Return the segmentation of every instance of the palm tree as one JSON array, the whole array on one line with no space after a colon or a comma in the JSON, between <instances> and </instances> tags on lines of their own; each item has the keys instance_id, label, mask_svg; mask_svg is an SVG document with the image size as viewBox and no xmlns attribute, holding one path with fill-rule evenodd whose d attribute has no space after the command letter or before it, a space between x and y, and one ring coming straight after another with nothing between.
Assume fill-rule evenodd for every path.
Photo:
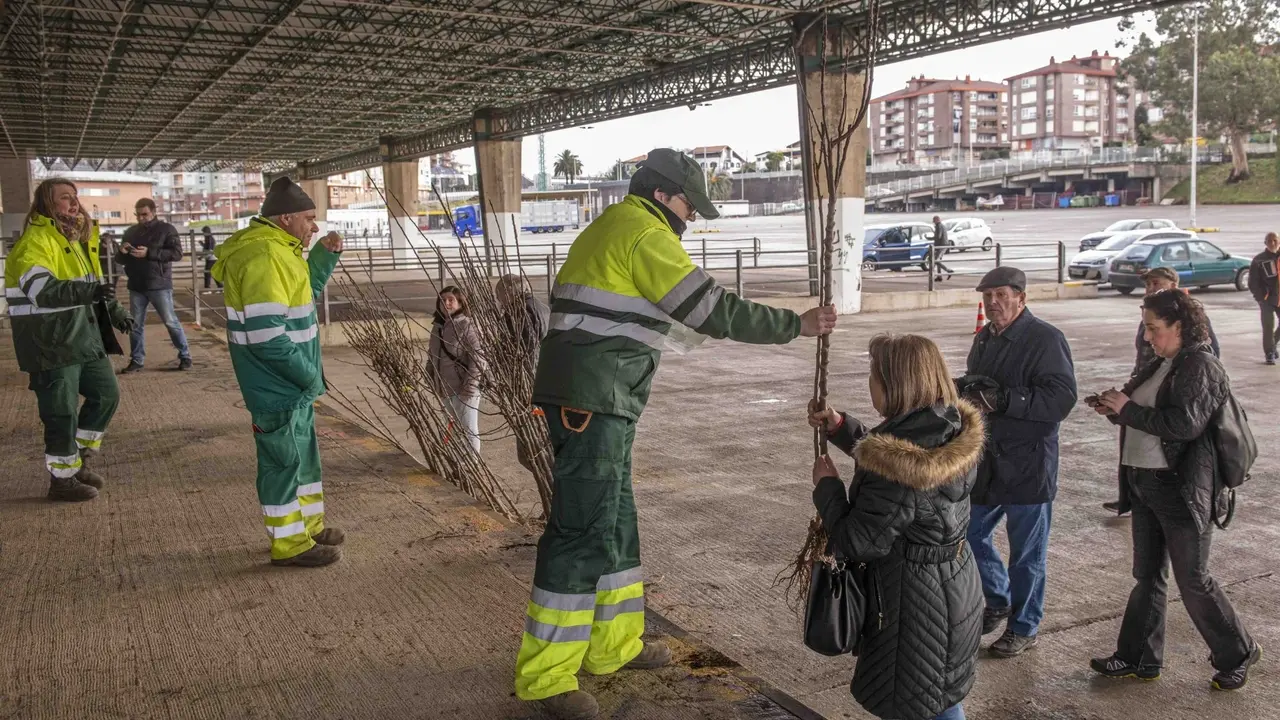
<instances>
[{"instance_id":1,"label":"palm tree","mask_svg":"<svg viewBox=\"0 0 1280 720\"><path fill-rule=\"evenodd\" d=\"M781 151L771 151L766 156L766 169L770 172L776 172L780 170L786 156Z\"/></svg>"},{"instance_id":2,"label":"palm tree","mask_svg":"<svg viewBox=\"0 0 1280 720\"><path fill-rule=\"evenodd\" d=\"M732 181L730 176L723 173L717 172L711 175L708 191L710 199L716 201L722 201L730 199L732 192Z\"/></svg>"},{"instance_id":3,"label":"palm tree","mask_svg":"<svg viewBox=\"0 0 1280 720\"><path fill-rule=\"evenodd\" d=\"M556 159L553 168L553 176L564 176L568 184L572 184L577 177L581 176L583 169L582 163L577 155L566 149Z\"/></svg>"}]
</instances>

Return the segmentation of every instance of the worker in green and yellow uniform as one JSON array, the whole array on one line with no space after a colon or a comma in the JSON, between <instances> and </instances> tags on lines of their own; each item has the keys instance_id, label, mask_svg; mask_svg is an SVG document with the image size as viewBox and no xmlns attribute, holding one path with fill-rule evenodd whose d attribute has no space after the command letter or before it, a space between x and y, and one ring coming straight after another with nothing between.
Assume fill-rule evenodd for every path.
<instances>
[{"instance_id":1,"label":"worker in green and yellow uniform","mask_svg":"<svg viewBox=\"0 0 1280 720\"><path fill-rule=\"evenodd\" d=\"M553 500L548 524L539 542L533 587L516 668L516 693L523 700L538 700L555 718L594 718L599 710L595 698L578 688L578 668L604 675L624 668L649 669L669 663L671 651L664 645L643 643L644 605L636 510L631 489L631 452L637 422L645 406L668 332L678 323L708 336L758 344L781 344L831 332L837 319L833 306L812 309L803 315L750 302L720 288L710 274L695 266L679 241L688 221L719 216L708 197L702 169L692 158L671 149L656 149L641 163L624 200L609 207L576 238L556 279L548 334L542 343L533 399L544 411L555 456Z\"/></svg>"},{"instance_id":2,"label":"worker in green and yellow uniform","mask_svg":"<svg viewBox=\"0 0 1280 720\"><path fill-rule=\"evenodd\" d=\"M261 214L216 249L212 276L224 287L230 355L252 423L257 452L257 491L271 545L272 564L311 567L327 565L341 558L342 530L325 527L320 458L312 403L325 391L315 303L336 266L343 244L341 236L331 231L303 258L317 229L315 204L300 187L286 177L273 182L261 206Z\"/></svg>"},{"instance_id":3,"label":"worker in green and yellow uniform","mask_svg":"<svg viewBox=\"0 0 1280 720\"><path fill-rule=\"evenodd\" d=\"M51 178L38 185L24 231L5 264L5 293L19 368L30 375L29 387L37 396L39 414L44 427L45 463L50 476L49 500L78 501L94 499L105 480L87 467L87 459L97 452L119 402L119 390L104 340L106 336L117 354L121 350L110 328L129 333L133 322L126 310L115 301L112 284L104 282L99 256L99 230L79 202L76 186L65 179ZM100 314L110 327L101 326Z\"/></svg>"}]
</instances>

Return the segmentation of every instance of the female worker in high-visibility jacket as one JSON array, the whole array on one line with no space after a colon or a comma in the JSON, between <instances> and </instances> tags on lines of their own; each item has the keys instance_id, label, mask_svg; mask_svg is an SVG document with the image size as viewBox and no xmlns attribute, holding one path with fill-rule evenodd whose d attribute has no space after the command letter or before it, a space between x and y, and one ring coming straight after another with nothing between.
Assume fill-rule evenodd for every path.
<instances>
[{"instance_id":1,"label":"female worker in high-visibility jacket","mask_svg":"<svg viewBox=\"0 0 1280 720\"><path fill-rule=\"evenodd\" d=\"M577 687L579 666L594 674L660 667L671 660L666 645L642 643L644 603L636 511L631 490L631 453L637 421L645 405L668 332L678 323L709 336L759 344L784 344L798 337L830 333L836 320L834 307L815 308L802 315L748 301L719 287L711 275L694 265L679 240L688 223L698 216L719 217L708 197L702 168L689 156L669 149L655 149L641 163L624 200L609 207L576 238L556 279L548 334L542 343L533 399L543 409L555 453L553 506L538 548L533 588L516 669L516 693L523 700L538 700L557 718L592 718L599 711L595 698Z\"/></svg>"},{"instance_id":2,"label":"female worker in high-visibility jacket","mask_svg":"<svg viewBox=\"0 0 1280 720\"><path fill-rule=\"evenodd\" d=\"M96 498L105 480L86 466L86 459L98 451L119 402L118 384L107 351L99 314L115 329L128 334L134 324L127 311L115 300L112 284L104 282L99 255L99 229L79 202L76 186L68 180L52 177L38 185L24 231L5 263L5 293L19 368L30 375L29 387L37 394L39 414L44 427L45 464L50 476L49 500L80 501Z\"/></svg>"}]
</instances>

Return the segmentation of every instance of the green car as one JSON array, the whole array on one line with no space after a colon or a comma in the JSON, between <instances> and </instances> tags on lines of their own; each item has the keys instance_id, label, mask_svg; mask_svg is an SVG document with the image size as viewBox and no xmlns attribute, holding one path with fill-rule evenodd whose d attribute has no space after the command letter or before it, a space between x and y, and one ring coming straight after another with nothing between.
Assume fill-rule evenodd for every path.
<instances>
[{"instance_id":1,"label":"green car","mask_svg":"<svg viewBox=\"0 0 1280 720\"><path fill-rule=\"evenodd\" d=\"M1153 238L1135 243L1114 259L1110 265L1109 278L1111 285L1122 294L1128 295L1146 286L1141 274L1145 270L1161 267L1170 267L1179 274L1180 286L1205 288L1214 285L1233 284L1237 290L1245 290L1248 285L1250 260L1233 256L1208 241L1197 238L1157 239Z\"/></svg>"}]
</instances>

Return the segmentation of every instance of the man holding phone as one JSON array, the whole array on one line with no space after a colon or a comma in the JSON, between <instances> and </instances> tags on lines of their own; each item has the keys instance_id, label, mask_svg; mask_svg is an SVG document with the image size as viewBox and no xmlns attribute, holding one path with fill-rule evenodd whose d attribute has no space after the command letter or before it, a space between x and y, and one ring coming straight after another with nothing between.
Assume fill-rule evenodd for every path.
<instances>
[{"instance_id":1,"label":"man holding phone","mask_svg":"<svg viewBox=\"0 0 1280 720\"><path fill-rule=\"evenodd\" d=\"M135 212L138 222L124 232L118 258L125 270L130 298L130 309L136 325L130 334L131 354L130 363L122 372L127 374L142 371L145 359L145 320L148 306L154 306L161 316L174 346L179 352L179 370L189 370L192 366L188 343L174 308L171 266L183 256L178 232L174 226L158 219L154 201L148 197L136 201Z\"/></svg>"}]
</instances>

